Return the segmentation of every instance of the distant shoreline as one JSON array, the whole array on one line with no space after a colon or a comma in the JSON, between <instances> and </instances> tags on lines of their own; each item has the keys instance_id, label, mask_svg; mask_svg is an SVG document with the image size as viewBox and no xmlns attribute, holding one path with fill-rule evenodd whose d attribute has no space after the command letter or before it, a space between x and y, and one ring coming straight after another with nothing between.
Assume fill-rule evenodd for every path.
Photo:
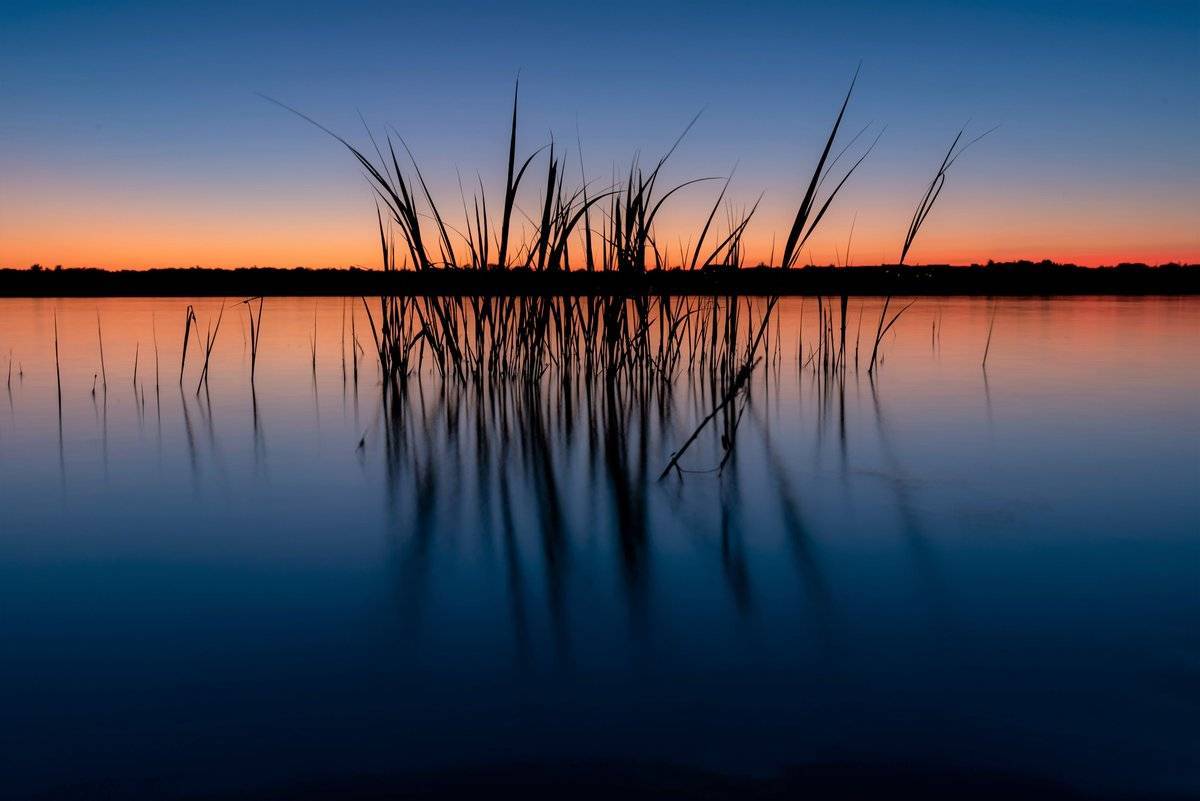
<instances>
[{"instance_id":1,"label":"distant shoreline","mask_svg":"<svg viewBox=\"0 0 1200 801\"><path fill-rule=\"evenodd\" d=\"M181 268L141 270L61 269L0 269L0 297L206 296L247 297L262 295L447 295L451 296L642 295L1009 295L1013 296L1092 295L1200 294L1200 265L1159 265L1128 264L1093 268L1043 262L1015 262L965 266L946 265L772 268L685 270L651 270L641 273L561 271L446 269L384 271L359 269L253 268L224 269Z\"/></svg>"}]
</instances>

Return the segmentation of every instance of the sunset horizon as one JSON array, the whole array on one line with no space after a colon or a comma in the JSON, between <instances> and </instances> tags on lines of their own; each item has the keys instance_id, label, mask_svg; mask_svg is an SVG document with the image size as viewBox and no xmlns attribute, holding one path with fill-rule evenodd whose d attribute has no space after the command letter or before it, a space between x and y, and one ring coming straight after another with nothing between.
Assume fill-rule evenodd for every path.
<instances>
[{"instance_id":1,"label":"sunset horizon","mask_svg":"<svg viewBox=\"0 0 1200 801\"><path fill-rule=\"evenodd\" d=\"M542 0L6 0L0 9L0 723L0 801L477 801L859 801L1177 801L1200 798L1200 361L1200 0L610 0L594 4Z\"/></svg>"},{"instance_id":2,"label":"sunset horizon","mask_svg":"<svg viewBox=\"0 0 1200 801\"><path fill-rule=\"evenodd\" d=\"M745 264L767 263L783 237L852 74L861 69L839 147L857 133L877 143L806 246L800 263L841 264L849 242L855 264L896 263L910 216L946 147L960 129L969 137L992 130L953 167L937 209L911 252L912 263L966 264L1025 259L1098 265L1200 261L1200 155L1191 134L1200 124L1197 47L1187 38L1200 13L1192 3L1112 5L1099 17L1082 4L987 6L970 13L934 1L906 10L866 4L796 16L769 2L735 18L686 15L685 31L664 30L658 47L639 47L640 35L571 17L529 16L530 37L546 46L514 56L479 38L498 19L484 11L459 19L450 8L397 18L397 25L460 25L448 52L461 54L453 70L419 66L419 81L375 55L389 26L344 18L336 41L321 36L328 21L318 6L301 4L285 23L257 3L225 16L122 4L105 7L17 3L1 36L8 122L0 131L0 266L54 265L107 268L379 265L373 194L355 163L333 139L265 98L278 99L369 151L368 131L405 139L451 225L461 229L460 180L469 201L481 181L494 209L508 145L508 107L515 78L523 85L518 146L523 155L555 142L569 186L604 187L634 162L657 159L698 113L663 175L671 183L732 176L724 201L734 214L761 203L743 238ZM696 237L723 181L690 185L665 203L654 232L668 256ZM687 48L706 35L765 44L813 24L825 34L802 58L769 49L769 59L686 59ZM565 54L600 49L605 42L623 43L636 62L608 67L605 59L563 60ZM515 213L523 226L535 216L541 187L531 180L522 188ZM407 41L407 54L444 52L431 40ZM138 37L139 26L172 32L160 39ZM905 30L904 42L887 41L896 24ZM327 47L300 48L298 42L335 42ZM631 84L634 63L647 71Z\"/></svg>"}]
</instances>

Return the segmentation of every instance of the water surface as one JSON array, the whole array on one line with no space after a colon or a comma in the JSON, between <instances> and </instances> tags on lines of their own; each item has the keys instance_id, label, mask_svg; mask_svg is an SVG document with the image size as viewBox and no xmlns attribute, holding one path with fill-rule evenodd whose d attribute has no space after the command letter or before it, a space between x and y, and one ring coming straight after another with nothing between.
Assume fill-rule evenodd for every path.
<instances>
[{"instance_id":1,"label":"water surface","mask_svg":"<svg viewBox=\"0 0 1200 801\"><path fill-rule=\"evenodd\" d=\"M224 797L256 793L298 797L297 787L410 787L431 777L573 770L765 783L789 775L804 787L880 776L893 787L943 774L1051 791L1184 795L1200 792L1200 395L1198 299L920 299L895 326L874 379L850 366L842 380L823 380L801 365L817 334L814 300L782 300L769 359L755 371L728 461L716 427L708 427L666 480L657 475L713 404L708 389L683 377L655 392L607 391L602 383L547 377L538 388L475 389L442 381L428 362L412 377L403 407L385 412L360 300L268 298L253 393L244 307L228 305L202 389L195 340L180 382L184 307L194 304L203 336L222 302L178 299L0 300L0 370L13 369L0 395L0 771L7 796ZM354 379L349 314L364 348ZM868 333L880 304L861 302ZM980 367L992 314L995 321L986 370ZM53 355L58 321L61 413ZM851 341L860 300L850 300Z\"/></svg>"}]
</instances>

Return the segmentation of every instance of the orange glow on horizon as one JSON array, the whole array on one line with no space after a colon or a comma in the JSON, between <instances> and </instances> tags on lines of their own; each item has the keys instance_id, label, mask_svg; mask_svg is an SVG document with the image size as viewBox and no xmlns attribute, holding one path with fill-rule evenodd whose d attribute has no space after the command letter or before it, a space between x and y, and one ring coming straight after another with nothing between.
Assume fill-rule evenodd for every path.
<instances>
[{"instance_id":1,"label":"orange glow on horizon","mask_svg":"<svg viewBox=\"0 0 1200 801\"><path fill-rule=\"evenodd\" d=\"M58 209L53 199L31 186L34 194L18 205L10 197L0 198L0 267L26 268L31 265L131 269L166 267L381 267L375 212L355 186L341 194L314 191L279 201L262 193L182 199L173 193L148 192L132 198L88 186L71 208ZM908 264L963 264L1042 259L1093 266L1130 262L1200 262L1200 240L1187 197L1160 198L1161 205L1144 204L1125 217L1110 217L1078 196L1055 207L1054 213L967 189L934 211L909 255ZM798 264L844 264L848 240L851 264L896 263L911 210L908 197L895 198L877 190L835 206L803 250ZM696 194L665 206L654 235L672 267L679 265L681 249L690 254L712 199ZM772 207L760 209L743 238L744 264L770 263L772 251L778 259L794 211L788 198L776 198ZM571 266L582 265L581 227L572 235ZM726 235L720 214L706 240L710 246ZM519 213L513 217L526 226L515 234L519 242L529 238L530 227ZM455 240L458 260L466 261L467 248ZM451 213L450 224L461 227Z\"/></svg>"},{"instance_id":2,"label":"orange glow on horizon","mask_svg":"<svg viewBox=\"0 0 1200 801\"><path fill-rule=\"evenodd\" d=\"M74 230L69 237L40 235L35 231L18 237L5 230L0 254L0 267L21 269L37 263L45 267L97 267L107 269L143 269L196 266L213 268L270 267L348 268L379 269L381 265L377 239L365 225L355 225L349 230L327 227L293 232L271 239L226 230L224 237L185 237L161 231L136 237L122 235L119 230ZM1028 244L972 244L968 235L942 235L934 232L917 242L907 261L911 264L959 264L1048 259L1057 262L1096 266L1130 262L1154 264L1171 262L1200 263L1200 245L1184 236L1149 247L1131 243L1097 241L1090 243L1044 240ZM900 255L896 236L855 234L848 263L855 265L895 263ZM814 239L805 248L799 265L844 265L846 243L828 236ZM779 239L746 236L744 265L771 264L772 253L779 258ZM669 267L680 265L680 241L687 247L690 233L665 239L678 244L665 248ZM576 236L570 252L571 267L582 267L584 262L580 236ZM462 261L467 251L465 245L457 255Z\"/></svg>"}]
</instances>

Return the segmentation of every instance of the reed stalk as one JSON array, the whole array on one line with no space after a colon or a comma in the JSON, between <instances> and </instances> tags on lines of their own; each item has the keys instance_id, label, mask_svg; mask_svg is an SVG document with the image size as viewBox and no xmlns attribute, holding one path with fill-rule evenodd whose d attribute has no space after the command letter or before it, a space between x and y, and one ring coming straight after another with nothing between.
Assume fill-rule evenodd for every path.
<instances>
[{"instance_id":1,"label":"reed stalk","mask_svg":"<svg viewBox=\"0 0 1200 801\"><path fill-rule=\"evenodd\" d=\"M264 302L264 298L260 296L242 301L247 311L249 325L251 354L250 373L250 380L253 388L255 380L258 346L261 333L261 321ZM251 303L255 300L259 301L257 311L253 310Z\"/></svg>"},{"instance_id":2,"label":"reed stalk","mask_svg":"<svg viewBox=\"0 0 1200 801\"><path fill-rule=\"evenodd\" d=\"M981 368L985 370L991 342L997 310L997 305L993 302L992 312L989 323L986 342L981 364Z\"/></svg>"},{"instance_id":3,"label":"reed stalk","mask_svg":"<svg viewBox=\"0 0 1200 801\"><path fill-rule=\"evenodd\" d=\"M193 324L197 322L193 306L188 305L185 312L185 327L182 344L181 367L180 365L179 384L182 386L188 350L189 339Z\"/></svg>"},{"instance_id":4,"label":"reed stalk","mask_svg":"<svg viewBox=\"0 0 1200 801\"><path fill-rule=\"evenodd\" d=\"M58 402L60 419L61 420L62 391L61 388L61 375L59 351L59 339L57 321L57 312L55 311L53 317L54 337L56 382Z\"/></svg>"},{"instance_id":5,"label":"reed stalk","mask_svg":"<svg viewBox=\"0 0 1200 801\"><path fill-rule=\"evenodd\" d=\"M101 323L99 311L97 310L96 319L97 317L97 329L101 367L102 387L105 392L107 391L107 383L103 343L101 327Z\"/></svg>"},{"instance_id":6,"label":"reed stalk","mask_svg":"<svg viewBox=\"0 0 1200 801\"><path fill-rule=\"evenodd\" d=\"M221 326L225 305L223 301L215 326L210 322L204 345L204 359L200 376L197 385L196 394L198 397L202 387L206 386L208 379L211 355L214 346Z\"/></svg>"}]
</instances>

